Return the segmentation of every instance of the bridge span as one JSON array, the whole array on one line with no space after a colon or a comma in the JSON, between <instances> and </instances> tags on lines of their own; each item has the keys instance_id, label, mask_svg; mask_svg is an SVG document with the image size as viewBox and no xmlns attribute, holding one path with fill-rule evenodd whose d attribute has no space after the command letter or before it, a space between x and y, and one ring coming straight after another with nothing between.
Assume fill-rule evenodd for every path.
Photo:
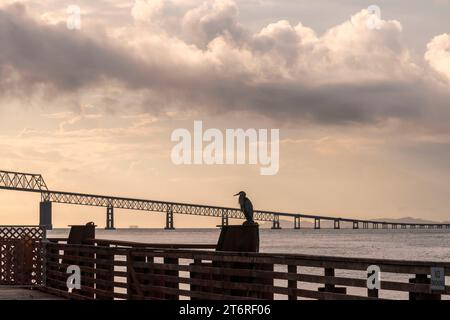
<instances>
[{"instance_id":1,"label":"bridge span","mask_svg":"<svg viewBox=\"0 0 450 320\"><path fill-rule=\"evenodd\" d=\"M24 173L0 170L0 189L37 193L41 193L40 212L40 224L52 230L52 203L92 206L106 208L106 229L114 229L114 209L124 209L166 213L166 224L165 229L174 229L174 214L183 214L214 217L221 218L221 225L228 225L229 219L246 219L240 209L224 207L194 204L129 198L49 190L41 174ZM374 229L414 229L418 228L423 229L450 229L450 224L403 223L373 220L366 220L297 213L289 213L259 210L254 210L254 221L272 221L272 229L281 229L280 222L280 217L292 219L294 229L301 229L301 219L314 220L314 229L321 229L321 221L332 221L334 229L341 229L341 223L350 223L353 229L366 229L370 227Z\"/></svg>"}]
</instances>

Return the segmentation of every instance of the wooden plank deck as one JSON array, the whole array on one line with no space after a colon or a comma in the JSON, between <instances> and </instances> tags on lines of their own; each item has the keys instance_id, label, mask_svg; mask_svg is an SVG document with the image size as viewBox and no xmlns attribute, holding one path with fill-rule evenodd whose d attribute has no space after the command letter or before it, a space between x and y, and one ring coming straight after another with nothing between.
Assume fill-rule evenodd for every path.
<instances>
[{"instance_id":1,"label":"wooden plank deck","mask_svg":"<svg viewBox=\"0 0 450 320\"><path fill-rule=\"evenodd\" d=\"M25 288L3 287L0 286L0 300L63 300L62 298L42 292L38 290L33 290Z\"/></svg>"}]
</instances>

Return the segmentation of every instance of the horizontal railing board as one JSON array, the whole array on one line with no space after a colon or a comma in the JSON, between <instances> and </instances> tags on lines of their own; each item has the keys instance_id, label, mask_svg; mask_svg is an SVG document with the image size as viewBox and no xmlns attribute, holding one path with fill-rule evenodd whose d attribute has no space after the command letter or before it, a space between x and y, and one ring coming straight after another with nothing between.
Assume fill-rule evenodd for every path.
<instances>
[{"instance_id":1,"label":"horizontal railing board","mask_svg":"<svg viewBox=\"0 0 450 320\"><path fill-rule=\"evenodd\" d=\"M85 281L89 283L110 286L120 288L128 288L127 284L122 282L110 281L97 278L93 278L85 275L82 276L82 281ZM57 271L50 270L48 273L51 275L58 276L63 278L67 278L67 274ZM51 278L49 279L53 279L55 278Z\"/></svg>"},{"instance_id":2,"label":"horizontal railing board","mask_svg":"<svg viewBox=\"0 0 450 320\"><path fill-rule=\"evenodd\" d=\"M48 257L55 259L62 259L66 261L75 262L95 263L102 264L107 264L111 262L110 260L106 259L93 258L84 256L63 255L48 254ZM118 260L114 260L113 263L114 266L126 266L127 262L125 261ZM68 265L72 264L74 263L70 263Z\"/></svg>"},{"instance_id":3,"label":"horizontal railing board","mask_svg":"<svg viewBox=\"0 0 450 320\"><path fill-rule=\"evenodd\" d=\"M311 261L315 263L323 262L328 264L333 263L343 263L358 266L363 266L375 264L380 266L402 268L418 268L423 267L427 268L431 266L436 267L442 267L449 271L450 267L450 262L422 261L389 260L383 259L356 258L348 257L323 256L288 254L254 253L231 252L209 251L203 251L195 250L150 248L139 248L139 252L132 248L131 253L136 256L151 256L153 252L162 257L171 257L209 260L212 256L216 260L223 256L227 257L232 262L258 263L291 264L296 265L296 261L302 262ZM91 248L94 246L84 245L70 245L58 244L62 249L66 248L70 249L73 248ZM99 248L99 253L103 250L128 250L124 248L108 248L95 246L94 248ZM324 267L324 265L317 265L317 267ZM124 251L119 252L124 254Z\"/></svg>"},{"instance_id":4,"label":"horizontal railing board","mask_svg":"<svg viewBox=\"0 0 450 320\"><path fill-rule=\"evenodd\" d=\"M261 278L279 280L290 280L313 283L339 285L343 285L351 287L367 288L367 279L361 279L344 277L315 275L310 274L290 273L273 271L255 270L250 269L228 268L222 266L214 267L210 267L199 265L179 265L155 263L150 266L144 262L136 262L132 264L136 267L163 270L172 270L185 271L213 275L222 275L246 278ZM393 291L398 291L422 293L430 293L430 286L427 284L418 284L393 281L380 281L381 289ZM450 294L450 286L446 286L442 294Z\"/></svg>"},{"instance_id":5,"label":"horizontal railing board","mask_svg":"<svg viewBox=\"0 0 450 320\"><path fill-rule=\"evenodd\" d=\"M126 271L119 271L113 270L113 271L96 267L91 267L84 265L80 265L80 270L83 272L97 273L102 275L107 274L111 274L116 277L122 277L126 278L128 275ZM61 268L66 269L72 264L68 263L60 263L49 261L47 261L47 265L54 268ZM51 267L50 269L46 269L49 270L53 270Z\"/></svg>"},{"instance_id":6,"label":"horizontal railing board","mask_svg":"<svg viewBox=\"0 0 450 320\"><path fill-rule=\"evenodd\" d=\"M72 251L76 250L82 253L92 253L92 252L101 254L110 255L126 255L128 249L126 248L107 247L103 246L96 246L84 244L72 244L52 243L51 242L46 245L49 250L54 249Z\"/></svg>"},{"instance_id":7,"label":"horizontal railing board","mask_svg":"<svg viewBox=\"0 0 450 320\"><path fill-rule=\"evenodd\" d=\"M117 298L124 297L124 295L116 292L112 292L93 288L82 284L81 289L76 291L82 291L93 294L98 294L102 296L106 296L114 298ZM50 281L54 282L60 286L66 286L66 283L57 279L51 278L49 278ZM86 297L78 293L74 295L81 296ZM58 291L63 292L67 292L62 290L58 289ZM91 297L87 297L85 298L92 299ZM69 294L72 295L72 294L73 293Z\"/></svg>"},{"instance_id":8,"label":"horizontal railing board","mask_svg":"<svg viewBox=\"0 0 450 320\"><path fill-rule=\"evenodd\" d=\"M248 263L263 264L273 264L292 265L308 267L313 267L328 268L348 270L367 270L368 266L373 265L378 265L382 272L386 272L412 274L430 274L431 269L429 268L442 266L443 264L429 262L429 265L399 264L385 260L381 261L373 261L365 260L364 262L339 260L325 260L321 257L303 257L299 256L290 258L284 258L265 256L224 255L206 252L186 252L182 251L176 252L163 252L159 250L151 251L146 251L137 252L133 251L131 254L134 256L151 256L156 257L207 260L218 262ZM445 274L450 277L450 266L444 263Z\"/></svg>"},{"instance_id":9,"label":"horizontal railing board","mask_svg":"<svg viewBox=\"0 0 450 320\"><path fill-rule=\"evenodd\" d=\"M126 247L140 248L144 248L148 247L152 248L169 248L178 249L176 248L185 249L215 249L217 244L184 244L162 243L143 243L127 241L113 240L112 241L108 240L99 240L91 240L86 242L94 243L98 245L106 245Z\"/></svg>"},{"instance_id":10,"label":"horizontal railing board","mask_svg":"<svg viewBox=\"0 0 450 320\"><path fill-rule=\"evenodd\" d=\"M190 297L204 299L209 299L232 300L261 300L256 298L250 297L238 296L222 294L213 293L207 292L207 293L196 291L192 291L183 289L179 289L166 287L151 285L140 285L139 287L143 290L151 290L155 292L163 293L168 294L177 295Z\"/></svg>"}]
</instances>

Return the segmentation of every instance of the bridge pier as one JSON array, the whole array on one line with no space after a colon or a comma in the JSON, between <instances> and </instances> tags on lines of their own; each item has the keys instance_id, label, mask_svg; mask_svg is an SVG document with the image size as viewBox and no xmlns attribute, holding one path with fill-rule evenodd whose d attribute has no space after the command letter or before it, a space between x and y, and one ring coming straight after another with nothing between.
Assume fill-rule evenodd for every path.
<instances>
[{"instance_id":1,"label":"bridge pier","mask_svg":"<svg viewBox=\"0 0 450 320\"><path fill-rule=\"evenodd\" d=\"M300 229L300 216L294 216L294 229Z\"/></svg>"},{"instance_id":2,"label":"bridge pier","mask_svg":"<svg viewBox=\"0 0 450 320\"><path fill-rule=\"evenodd\" d=\"M320 229L320 219L318 218L314 218L314 229Z\"/></svg>"},{"instance_id":3,"label":"bridge pier","mask_svg":"<svg viewBox=\"0 0 450 320\"><path fill-rule=\"evenodd\" d=\"M368 229L368 222L363 222L363 229Z\"/></svg>"},{"instance_id":4,"label":"bridge pier","mask_svg":"<svg viewBox=\"0 0 450 320\"><path fill-rule=\"evenodd\" d=\"M359 229L359 222L357 221L353 221L353 229Z\"/></svg>"},{"instance_id":5,"label":"bridge pier","mask_svg":"<svg viewBox=\"0 0 450 320\"><path fill-rule=\"evenodd\" d=\"M39 221L39 225L44 226L46 230L52 230L52 202L48 201L41 201L40 204Z\"/></svg>"},{"instance_id":6,"label":"bridge pier","mask_svg":"<svg viewBox=\"0 0 450 320\"><path fill-rule=\"evenodd\" d=\"M406 225L402 224L401 227L401 229L406 229Z\"/></svg>"},{"instance_id":7,"label":"bridge pier","mask_svg":"<svg viewBox=\"0 0 450 320\"><path fill-rule=\"evenodd\" d=\"M378 223L372 223L373 230L374 229L378 229L379 228Z\"/></svg>"},{"instance_id":8,"label":"bridge pier","mask_svg":"<svg viewBox=\"0 0 450 320\"><path fill-rule=\"evenodd\" d=\"M273 218L273 224L271 229L281 229L279 219L279 215L274 215Z\"/></svg>"},{"instance_id":9,"label":"bridge pier","mask_svg":"<svg viewBox=\"0 0 450 320\"><path fill-rule=\"evenodd\" d=\"M173 211L171 208L167 210L166 215L166 225L164 229L167 230L174 230L174 222Z\"/></svg>"},{"instance_id":10,"label":"bridge pier","mask_svg":"<svg viewBox=\"0 0 450 320\"><path fill-rule=\"evenodd\" d=\"M224 226L228 226L229 224L229 218L227 212L224 210L222 210L221 217L221 224L222 228Z\"/></svg>"},{"instance_id":11,"label":"bridge pier","mask_svg":"<svg viewBox=\"0 0 450 320\"><path fill-rule=\"evenodd\" d=\"M340 229L340 220L334 220L334 229Z\"/></svg>"},{"instance_id":12,"label":"bridge pier","mask_svg":"<svg viewBox=\"0 0 450 320\"><path fill-rule=\"evenodd\" d=\"M107 207L106 218L106 225L105 230L115 230L114 223L114 207L110 206Z\"/></svg>"}]
</instances>

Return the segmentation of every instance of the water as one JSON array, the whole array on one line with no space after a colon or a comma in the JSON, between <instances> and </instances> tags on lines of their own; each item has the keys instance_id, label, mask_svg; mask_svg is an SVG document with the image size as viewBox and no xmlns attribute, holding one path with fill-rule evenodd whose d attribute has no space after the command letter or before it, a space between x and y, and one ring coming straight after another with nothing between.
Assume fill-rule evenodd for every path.
<instances>
[{"instance_id":1,"label":"water","mask_svg":"<svg viewBox=\"0 0 450 320\"><path fill-rule=\"evenodd\" d=\"M370 229L366 230L340 229L342 230L326 229L317 230L309 229L296 230L292 229L273 230L269 229L260 229L260 251L268 253L288 253L335 256L377 258L403 260L418 260L450 262L450 229L432 230L376 230ZM220 233L220 229L180 229L168 231L160 229L120 229L112 231L97 228L96 235L98 239L122 240L149 243L189 243L216 244ZM56 229L49 232L49 237L66 237L69 229Z\"/></svg>"}]
</instances>

